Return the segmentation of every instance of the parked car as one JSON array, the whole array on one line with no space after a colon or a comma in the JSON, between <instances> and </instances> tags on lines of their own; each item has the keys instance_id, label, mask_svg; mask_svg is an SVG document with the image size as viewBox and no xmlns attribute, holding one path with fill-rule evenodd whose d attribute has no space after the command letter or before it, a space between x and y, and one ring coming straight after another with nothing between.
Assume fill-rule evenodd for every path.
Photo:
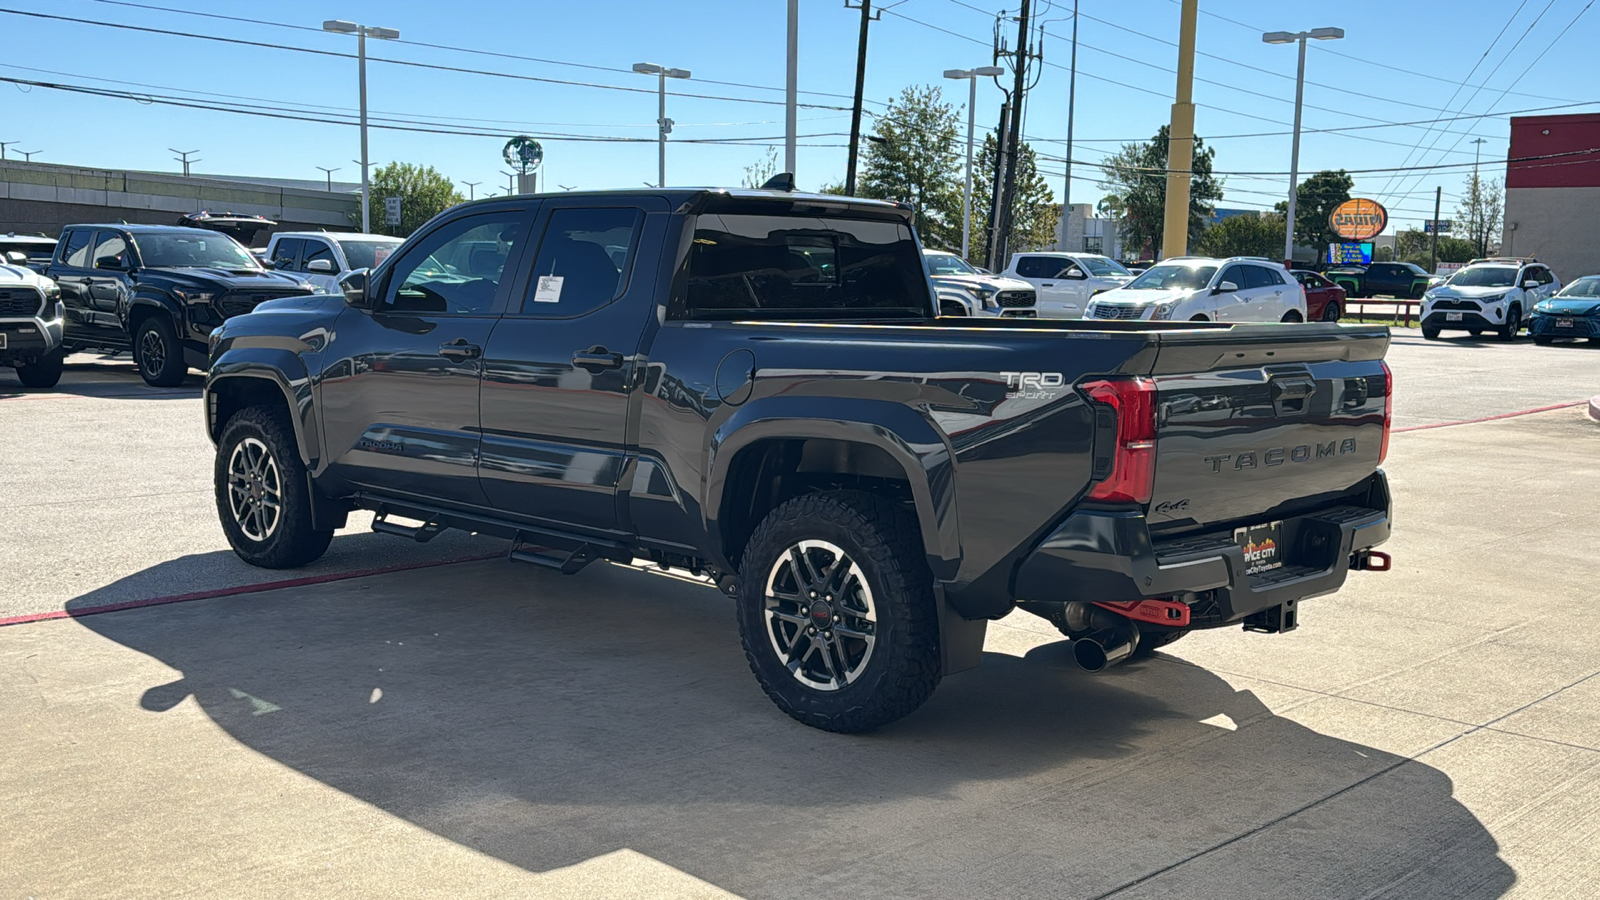
<instances>
[{"instance_id":1,"label":"parked car","mask_svg":"<svg viewBox=\"0 0 1600 900\"><path fill-rule=\"evenodd\" d=\"M0 264L19 264L41 272L50 259L56 245L56 239L47 237L42 234L19 234L12 232L0 236ZM21 254L21 259L17 258L12 254Z\"/></svg>"},{"instance_id":2,"label":"parked car","mask_svg":"<svg viewBox=\"0 0 1600 900\"><path fill-rule=\"evenodd\" d=\"M268 265L276 270L296 273L323 292L340 293L339 278L355 269L374 268L402 243L402 239L391 236L371 234L315 232L279 232L272 236L264 254Z\"/></svg>"},{"instance_id":3,"label":"parked car","mask_svg":"<svg viewBox=\"0 0 1600 900\"><path fill-rule=\"evenodd\" d=\"M1404 262L1375 262L1365 266L1357 265L1334 266L1325 271L1326 277L1345 290L1349 298L1355 299L1385 296L1401 299L1413 299L1421 297L1428 286L1431 276L1419 266Z\"/></svg>"},{"instance_id":4,"label":"parked car","mask_svg":"<svg viewBox=\"0 0 1600 900\"><path fill-rule=\"evenodd\" d=\"M643 559L710 577L733 599L747 660L770 699L801 723L836 731L863 731L912 712L943 677L980 660L986 623L1021 607L1057 623L1084 667L1097 670L1202 628L1236 625L1271 633L1295 628L1300 600L1337 590L1352 568L1381 567L1391 504L1382 469L1391 418L1386 327L1194 327L1186 323L1010 322L997 317L938 318L907 205L778 190L664 190L499 197L461 205L434 218L375 270L346 275L343 293L271 301L215 331L203 406L216 451L215 494L222 527L237 555L252 565L287 569L318 559L352 508L374 510L373 529L422 541L453 527L511 538L513 558L573 574L595 559ZM462 246L499 235L512 244L502 266L462 275L442 265Z\"/></svg>"},{"instance_id":5,"label":"parked car","mask_svg":"<svg viewBox=\"0 0 1600 900\"><path fill-rule=\"evenodd\" d=\"M1152 321L1175 320L1233 322L1305 322L1308 303L1299 282L1280 264L1251 256L1220 259L1199 257L1176 257L1155 265L1123 287L1101 293L1088 303L1085 319L1134 319Z\"/></svg>"},{"instance_id":6,"label":"parked car","mask_svg":"<svg viewBox=\"0 0 1600 900\"><path fill-rule=\"evenodd\" d=\"M1027 252L1013 255L1004 275L1025 281L1037 290L1037 316L1053 318L1082 318L1089 299L1101 292L1125 285L1134 278L1121 264L1107 257L1096 254L1060 252Z\"/></svg>"},{"instance_id":7,"label":"parked car","mask_svg":"<svg viewBox=\"0 0 1600 900\"><path fill-rule=\"evenodd\" d=\"M0 365L13 367L23 385L32 388L49 388L58 383L63 371L63 316L59 290L52 280L25 266L0 261Z\"/></svg>"},{"instance_id":8,"label":"parked car","mask_svg":"<svg viewBox=\"0 0 1600 900\"><path fill-rule=\"evenodd\" d=\"M1308 270L1295 269L1292 273L1301 285L1305 294L1307 309L1306 317L1308 321L1338 322L1342 314L1346 297L1346 291L1319 273Z\"/></svg>"},{"instance_id":9,"label":"parked car","mask_svg":"<svg viewBox=\"0 0 1600 900\"><path fill-rule=\"evenodd\" d=\"M935 287L941 316L987 316L1034 317L1036 294L1031 285L1020 280L982 273L955 254L940 251L924 250L923 255L924 266Z\"/></svg>"},{"instance_id":10,"label":"parked car","mask_svg":"<svg viewBox=\"0 0 1600 900\"><path fill-rule=\"evenodd\" d=\"M1553 295L1536 303L1533 308L1528 330L1538 345L1549 345L1554 339L1586 337L1593 342L1600 342L1600 274L1581 277L1566 285Z\"/></svg>"},{"instance_id":11,"label":"parked car","mask_svg":"<svg viewBox=\"0 0 1600 900\"><path fill-rule=\"evenodd\" d=\"M64 345L70 351L90 348L131 352L145 382L157 386L176 386L190 367L203 368L207 365L207 343L211 331L229 317L246 313L267 299L311 294L314 288L303 279L265 270L237 240L215 231L167 225L68 225L45 272L60 288L65 311Z\"/></svg>"},{"instance_id":12,"label":"parked car","mask_svg":"<svg viewBox=\"0 0 1600 900\"><path fill-rule=\"evenodd\" d=\"M1531 258L1491 258L1476 260L1453 274L1444 284L1429 290L1422 299L1421 330L1425 339L1435 340L1443 330L1464 330L1475 335L1494 329L1502 340L1513 341L1522 326L1524 318L1538 302L1551 296L1561 288L1561 283L1548 267Z\"/></svg>"}]
</instances>

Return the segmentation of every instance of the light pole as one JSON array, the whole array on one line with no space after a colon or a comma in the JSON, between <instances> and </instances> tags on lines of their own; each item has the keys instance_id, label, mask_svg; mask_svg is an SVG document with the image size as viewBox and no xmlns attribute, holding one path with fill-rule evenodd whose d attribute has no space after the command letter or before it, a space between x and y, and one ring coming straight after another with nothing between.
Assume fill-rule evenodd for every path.
<instances>
[{"instance_id":1,"label":"light pole","mask_svg":"<svg viewBox=\"0 0 1600 900\"><path fill-rule=\"evenodd\" d=\"M188 158L199 150L181 151L174 148L169 148L170 151L179 154L179 156L172 158L182 164L182 173L184 177L189 177L191 164L201 160L195 159L192 160Z\"/></svg>"},{"instance_id":2,"label":"light pole","mask_svg":"<svg viewBox=\"0 0 1600 900\"><path fill-rule=\"evenodd\" d=\"M339 171L341 167L328 167L314 166L324 172L327 177L327 188L328 192L332 192L331 176L333 172Z\"/></svg>"},{"instance_id":3,"label":"light pole","mask_svg":"<svg viewBox=\"0 0 1600 900\"><path fill-rule=\"evenodd\" d=\"M674 123L666 115L666 78L688 79L692 76L689 70L665 67L651 63L634 63L631 69L637 73L658 76L658 109L659 142L658 161L658 187L665 188L666 147L667 137Z\"/></svg>"},{"instance_id":4,"label":"light pole","mask_svg":"<svg viewBox=\"0 0 1600 900\"><path fill-rule=\"evenodd\" d=\"M14 144L21 143L21 141L0 141L0 161L6 160L5 148Z\"/></svg>"},{"instance_id":5,"label":"light pole","mask_svg":"<svg viewBox=\"0 0 1600 900\"><path fill-rule=\"evenodd\" d=\"M961 253L964 260L969 254L972 201L974 134L974 114L976 99L976 84L979 77L1001 76L1005 70L997 65L967 70L953 69L944 71L944 78L969 80L969 91L963 225Z\"/></svg>"},{"instance_id":6,"label":"light pole","mask_svg":"<svg viewBox=\"0 0 1600 900\"><path fill-rule=\"evenodd\" d=\"M467 182L463 181L462 183L469 187L469 201L474 200L475 198L475 187L484 182Z\"/></svg>"},{"instance_id":7,"label":"light pole","mask_svg":"<svg viewBox=\"0 0 1600 900\"><path fill-rule=\"evenodd\" d=\"M388 28L367 26L341 20L326 20L322 26L325 31L344 34L355 34L358 39L358 66L360 121L361 167L361 205L363 233L370 233L369 196L367 104L366 99L366 64L365 43L368 36L378 39L398 40L400 36L398 30Z\"/></svg>"},{"instance_id":8,"label":"light pole","mask_svg":"<svg viewBox=\"0 0 1600 900\"><path fill-rule=\"evenodd\" d=\"M1296 33L1284 32L1269 32L1262 35L1263 42L1271 44L1286 44L1299 42L1299 49L1292 145L1291 166L1287 213L1285 249L1284 257L1286 266L1293 266L1293 246L1296 218L1298 163L1306 51L1307 39L1326 40L1342 39L1345 35L1345 30L1335 27L1324 27Z\"/></svg>"},{"instance_id":9,"label":"light pole","mask_svg":"<svg viewBox=\"0 0 1600 900\"><path fill-rule=\"evenodd\" d=\"M41 152L42 151L35 151L16 151L23 156L26 162L31 162L31 156Z\"/></svg>"},{"instance_id":10,"label":"light pole","mask_svg":"<svg viewBox=\"0 0 1600 900\"><path fill-rule=\"evenodd\" d=\"M507 197L516 194L515 178L515 174L500 169L500 174L505 175L508 179Z\"/></svg>"}]
</instances>

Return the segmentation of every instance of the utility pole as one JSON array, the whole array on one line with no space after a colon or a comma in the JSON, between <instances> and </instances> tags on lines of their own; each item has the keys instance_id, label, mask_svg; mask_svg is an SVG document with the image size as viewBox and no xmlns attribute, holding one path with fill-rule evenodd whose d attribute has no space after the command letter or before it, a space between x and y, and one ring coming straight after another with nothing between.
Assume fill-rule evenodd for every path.
<instances>
[{"instance_id":1,"label":"utility pole","mask_svg":"<svg viewBox=\"0 0 1600 900\"><path fill-rule=\"evenodd\" d=\"M1014 219L1018 166L1016 156L1020 148L1022 114L1026 90L1029 26L1032 0L1021 0L1021 8L1018 20L1018 41L1014 63L1014 83L1011 99L1011 113L1002 154L1006 160L1003 186L997 220L996 255L990 259L991 268L997 271L1005 266L1009 251L1009 235Z\"/></svg>"},{"instance_id":2,"label":"utility pole","mask_svg":"<svg viewBox=\"0 0 1600 900\"><path fill-rule=\"evenodd\" d=\"M1072 43L1069 82L1069 107L1066 139L1065 168L1062 208L1062 250L1072 250L1068 245L1070 237L1072 169L1073 149L1073 130L1075 102L1076 55L1078 43L1078 0L1074 0L1072 20Z\"/></svg>"},{"instance_id":3,"label":"utility pole","mask_svg":"<svg viewBox=\"0 0 1600 900\"><path fill-rule=\"evenodd\" d=\"M871 7L871 0L860 0L861 18L858 43L858 55L846 178L845 191L846 196L854 196L856 192L860 134L860 121L862 114L865 68L867 56L868 32L870 22L881 18L881 11L874 17ZM856 8L849 0L845 0L846 8Z\"/></svg>"},{"instance_id":4,"label":"utility pole","mask_svg":"<svg viewBox=\"0 0 1600 900\"><path fill-rule=\"evenodd\" d=\"M1001 251L1001 230L999 226L999 213L1002 196L1002 186L1006 169L1007 155L1005 151L1009 136L1009 126L1011 110L1011 102L1009 98L1002 104L999 123L996 131L997 135L990 210L986 260L988 268L998 271L1003 267L996 265L997 254Z\"/></svg>"},{"instance_id":5,"label":"utility pole","mask_svg":"<svg viewBox=\"0 0 1600 900\"><path fill-rule=\"evenodd\" d=\"M179 153L179 156L172 158L182 164L182 173L184 177L189 177L191 164L200 161L199 159L190 160L188 157L192 154L197 153L199 150L181 151L174 148L168 148L170 152Z\"/></svg>"},{"instance_id":6,"label":"utility pole","mask_svg":"<svg viewBox=\"0 0 1600 900\"><path fill-rule=\"evenodd\" d=\"M475 187L484 182L461 182L469 187L469 201L474 200L475 198Z\"/></svg>"},{"instance_id":7,"label":"utility pole","mask_svg":"<svg viewBox=\"0 0 1600 900\"><path fill-rule=\"evenodd\" d=\"M1163 236L1161 256L1167 258L1186 255L1187 251L1195 107L1192 102L1192 91L1198 0L1181 0L1179 52L1175 101L1171 109L1165 199Z\"/></svg>"},{"instance_id":8,"label":"utility pole","mask_svg":"<svg viewBox=\"0 0 1600 900\"><path fill-rule=\"evenodd\" d=\"M1485 255L1487 240L1487 223L1478 221L1483 208L1482 189L1479 177L1479 161L1482 145L1487 141L1480 137L1471 142L1475 145L1472 189L1469 195L1469 217L1468 226L1472 231L1472 237L1477 244L1479 257ZM1438 218L1438 210L1434 219Z\"/></svg>"},{"instance_id":9,"label":"utility pole","mask_svg":"<svg viewBox=\"0 0 1600 900\"><path fill-rule=\"evenodd\" d=\"M340 170L340 167L336 167L330 168L326 167L316 166L319 170L324 171L327 177L327 188L328 192L332 192L331 177L332 173Z\"/></svg>"},{"instance_id":10,"label":"utility pole","mask_svg":"<svg viewBox=\"0 0 1600 900\"><path fill-rule=\"evenodd\" d=\"M1437 248L1438 244L1440 208L1442 199L1442 187L1436 187L1436 196L1434 220L1432 226L1432 234L1429 273L1434 275L1437 271Z\"/></svg>"},{"instance_id":11,"label":"utility pole","mask_svg":"<svg viewBox=\"0 0 1600 900\"><path fill-rule=\"evenodd\" d=\"M0 161L4 161L6 159L5 148L13 144L21 143L21 141L9 141L7 142L0 142Z\"/></svg>"},{"instance_id":12,"label":"utility pole","mask_svg":"<svg viewBox=\"0 0 1600 900\"><path fill-rule=\"evenodd\" d=\"M797 119L798 63L799 0L787 0L787 15L785 121L785 170L792 175L797 171Z\"/></svg>"}]
</instances>

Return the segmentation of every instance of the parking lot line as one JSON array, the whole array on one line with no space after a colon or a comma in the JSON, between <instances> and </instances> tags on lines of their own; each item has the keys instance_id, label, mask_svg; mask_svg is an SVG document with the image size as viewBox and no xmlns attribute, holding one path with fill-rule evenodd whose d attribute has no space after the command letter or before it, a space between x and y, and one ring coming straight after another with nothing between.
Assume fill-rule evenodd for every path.
<instances>
[{"instance_id":1,"label":"parking lot line","mask_svg":"<svg viewBox=\"0 0 1600 900\"><path fill-rule=\"evenodd\" d=\"M1562 403L1469 419L1411 426L1393 429L1393 433L1400 433L1479 423L1523 416L1539 413L1582 406L1587 402L1580 400Z\"/></svg>"}]
</instances>

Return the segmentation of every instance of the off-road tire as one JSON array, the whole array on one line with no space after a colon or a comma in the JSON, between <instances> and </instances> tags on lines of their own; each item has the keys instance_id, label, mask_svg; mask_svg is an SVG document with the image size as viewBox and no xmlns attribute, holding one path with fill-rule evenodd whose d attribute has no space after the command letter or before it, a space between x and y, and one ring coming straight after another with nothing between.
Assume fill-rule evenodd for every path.
<instances>
[{"instance_id":1,"label":"off-road tire","mask_svg":"<svg viewBox=\"0 0 1600 900\"><path fill-rule=\"evenodd\" d=\"M184 361L182 348L173 325L167 315L159 313L149 316L140 322L132 345L134 359L141 375L148 385L159 387L172 387L180 385L187 375L187 366Z\"/></svg>"},{"instance_id":2,"label":"off-road tire","mask_svg":"<svg viewBox=\"0 0 1600 900\"><path fill-rule=\"evenodd\" d=\"M743 552L736 615L747 661L767 696L783 711L800 722L824 730L851 734L868 731L912 713L929 697L941 679L938 627L932 575L927 566L915 517L891 501L863 491L832 491L796 497L774 509L754 531ZM834 690L823 690L804 685L784 663L769 634L766 585L780 558L801 541L825 541L842 549L859 568L871 592L875 616L875 644L856 680Z\"/></svg>"},{"instance_id":3,"label":"off-road tire","mask_svg":"<svg viewBox=\"0 0 1600 900\"><path fill-rule=\"evenodd\" d=\"M31 364L16 366L17 377L25 387L39 389L55 387L62 375L64 364L64 351L59 346Z\"/></svg>"},{"instance_id":4,"label":"off-road tire","mask_svg":"<svg viewBox=\"0 0 1600 900\"><path fill-rule=\"evenodd\" d=\"M290 426L280 412L258 406L244 409L234 414L224 426L218 444L214 470L214 490L219 520L232 548L240 558L251 565L271 569L295 568L314 562L325 553L333 537L333 529L317 530L312 527L311 487ZM248 535L233 511L229 485L230 465L236 448L250 438L264 446L276 467L279 510L275 525L262 541Z\"/></svg>"},{"instance_id":5,"label":"off-road tire","mask_svg":"<svg viewBox=\"0 0 1600 900\"><path fill-rule=\"evenodd\" d=\"M1504 342L1510 342L1515 340L1522 326L1522 318L1520 306L1514 305L1509 308L1506 321L1499 327L1498 332L1499 339Z\"/></svg>"}]
</instances>

